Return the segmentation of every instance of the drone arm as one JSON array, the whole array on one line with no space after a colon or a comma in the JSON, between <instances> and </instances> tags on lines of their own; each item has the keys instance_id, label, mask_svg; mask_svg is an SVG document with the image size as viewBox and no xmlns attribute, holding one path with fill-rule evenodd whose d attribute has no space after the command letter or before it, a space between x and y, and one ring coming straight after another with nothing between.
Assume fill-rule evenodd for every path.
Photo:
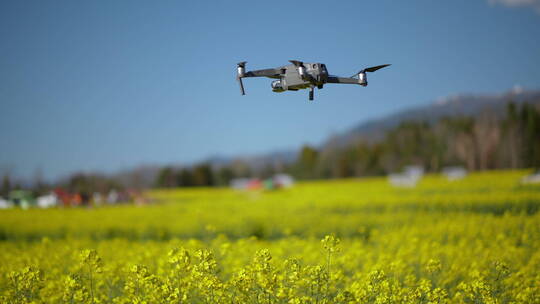
<instances>
[{"instance_id":1,"label":"drone arm","mask_svg":"<svg viewBox=\"0 0 540 304\"><path fill-rule=\"evenodd\" d=\"M280 74L281 74L281 70L277 69L263 69L261 70L256 70L245 72L244 76L242 77L262 77L279 78Z\"/></svg>"},{"instance_id":2,"label":"drone arm","mask_svg":"<svg viewBox=\"0 0 540 304\"><path fill-rule=\"evenodd\" d=\"M343 77L333 76L328 76L327 83L332 83L351 84L360 84L358 79L356 78Z\"/></svg>"}]
</instances>

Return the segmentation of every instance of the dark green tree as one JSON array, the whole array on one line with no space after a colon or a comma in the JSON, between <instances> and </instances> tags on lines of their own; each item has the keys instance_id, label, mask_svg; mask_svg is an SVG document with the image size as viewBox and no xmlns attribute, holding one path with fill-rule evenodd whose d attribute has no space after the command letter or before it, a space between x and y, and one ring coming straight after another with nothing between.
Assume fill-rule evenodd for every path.
<instances>
[{"instance_id":1,"label":"dark green tree","mask_svg":"<svg viewBox=\"0 0 540 304\"><path fill-rule=\"evenodd\" d=\"M522 105L520 113L521 127L524 145L523 149L524 153L523 157L526 167L531 167L540 168L540 112L531 105L525 103Z\"/></svg>"},{"instance_id":2,"label":"dark green tree","mask_svg":"<svg viewBox=\"0 0 540 304\"><path fill-rule=\"evenodd\" d=\"M173 168L169 166L162 168L159 172L157 177L156 184L157 187L166 188L175 187L176 185L176 179L175 172Z\"/></svg>"},{"instance_id":3,"label":"dark green tree","mask_svg":"<svg viewBox=\"0 0 540 304\"><path fill-rule=\"evenodd\" d=\"M196 165L193 169L193 181L195 186L213 186L214 184L213 173L211 168L209 164L203 163L202 164Z\"/></svg>"},{"instance_id":4,"label":"dark green tree","mask_svg":"<svg viewBox=\"0 0 540 304\"><path fill-rule=\"evenodd\" d=\"M300 151L296 168L295 169L297 176L304 179L312 179L318 177L316 173L319 155L316 149L308 145L304 145Z\"/></svg>"},{"instance_id":5,"label":"dark green tree","mask_svg":"<svg viewBox=\"0 0 540 304\"><path fill-rule=\"evenodd\" d=\"M235 176L234 177L234 172L230 167L226 166L221 168L216 172L216 184L220 186L228 186L230 182Z\"/></svg>"},{"instance_id":6,"label":"dark green tree","mask_svg":"<svg viewBox=\"0 0 540 304\"><path fill-rule=\"evenodd\" d=\"M0 195L5 198L8 198L9 194L12 188L11 187L11 182L9 176L7 174L3 176L2 182L2 186L1 190Z\"/></svg>"},{"instance_id":7,"label":"dark green tree","mask_svg":"<svg viewBox=\"0 0 540 304\"><path fill-rule=\"evenodd\" d=\"M191 170L187 168L182 168L176 177L176 186L183 187L189 187L194 185L193 176Z\"/></svg>"}]
</instances>

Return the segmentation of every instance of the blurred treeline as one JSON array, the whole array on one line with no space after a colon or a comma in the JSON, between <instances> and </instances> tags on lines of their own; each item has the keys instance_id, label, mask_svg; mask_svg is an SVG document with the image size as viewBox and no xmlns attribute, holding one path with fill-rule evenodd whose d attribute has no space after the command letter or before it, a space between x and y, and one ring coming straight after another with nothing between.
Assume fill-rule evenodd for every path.
<instances>
[{"instance_id":1,"label":"blurred treeline","mask_svg":"<svg viewBox=\"0 0 540 304\"><path fill-rule=\"evenodd\" d=\"M300 178L333 178L374 175L380 175L398 171L408 165L418 165L431 172L436 172L447 166L462 166L471 171L479 170L540 167L540 110L526 103L519 105L509 102L504 119L498 118L495 112L485 111L476 117L447 117L432 123L420 121L407 121L388 131L381 141L373 142L360 141L342 148L319 150L305 145L299 155L297 163L290 168L290 172Z\"/></svg>"},{"instance_id":2,"label":"blurred treeline","mask_svg":"<svg viewBox=\"0 0 540 304\"><path fill-rule=\"evenodd\" d=\"M399 171L406 165L419 165L429 172L437 172L448 166L461 166L470 171L494 169L540 168L540 108L535 104L509 102L503 114L487 109L474 116L451 116L431 121L413 120L405 121L395 127L388 129L381 138L352 140L343 145L303 146L292 160L264 160L252 161L240 159L220 162L203 162L190 166L142 167L114 175L78 173L55 183L46 183L38 174L30 187L22 185L5 175L0 186L0 196L7 198L10 190L21 188L31 188L35 195L43 194L58 186L70 192L89 193L98 192L105 193L111 190L158 187L162 188L202 186L227 186L234 178L268 178L277 173L287 173L298 179L324 179L383 175Z\"/></svg>"},{"instance_id":3,"label":"blurred treeline","mask_svg":"<svg viewBox=\"0 0 540 304\"><path fill-rule=\"evenodd\" d=\"M505 114L502 119L497 113L486 110L476 116L467 116L447 117L432 123L421 121L407 121L388 131L382 140L374 141L357 141L341 147L327 147L319 148L305 145L300 151L295 161L291 163L265 164L254 165L237 161L227 165L213 166L208 163L202 163L190 168L182 168L166 167L160 170L155 183L156 187L211 186L227 185L232 178L249 177L267 178L276 173L288 173L299 179L322 179L382 175L400 170L406 165L419 165L429 172L436 172L447 166L461 166L471 171L479 170L540 167L540 110L529 104L508 103Z\"/></svg>"},{"instance_id":4,"label":"blurred treeline","mask_svg":"<svg viewBox=\"0 0 540 304\"><path fill-rule=\"evenodd\" d=\"M36 176L29 186L16 180L12 180L9 175L4 175L0 187L0 197L7 198L10 196L10 191L24 189L31 190L31 193L34 197L45 194L56 188L60 188L69 193L77 193L90 194L96 192L103 193L107 193L111 190L124 190L131 187L114 177L103 175L105 174L80 173L76 173L63 180L54 183L48 182L39 176Z\"/></svg>"}]
</instances>

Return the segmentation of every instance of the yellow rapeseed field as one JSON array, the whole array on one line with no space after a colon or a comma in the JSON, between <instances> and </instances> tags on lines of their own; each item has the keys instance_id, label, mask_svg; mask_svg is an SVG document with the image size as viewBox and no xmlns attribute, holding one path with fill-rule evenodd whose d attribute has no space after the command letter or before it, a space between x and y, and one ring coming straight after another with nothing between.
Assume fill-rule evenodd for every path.
<instances>
[{"instance_id":1,"label":"yellow rapeseed field","mask_svg":"<svg viewBox=\"0 0 540 304\"><path fill-rule=\"evenodd\" d=\"M428 175L413 189L392 188L383 177L297 183L293 188L273 191L243 192L227 189L189 189L155 190L148 193L155 203L145 206L125 205L84 209L0 210L0 303L540 303L540 185L521 185L520 180L528 171L498 171L472 174L461 180L451 182L438 175Z\"/></svg>"}]
</instances>

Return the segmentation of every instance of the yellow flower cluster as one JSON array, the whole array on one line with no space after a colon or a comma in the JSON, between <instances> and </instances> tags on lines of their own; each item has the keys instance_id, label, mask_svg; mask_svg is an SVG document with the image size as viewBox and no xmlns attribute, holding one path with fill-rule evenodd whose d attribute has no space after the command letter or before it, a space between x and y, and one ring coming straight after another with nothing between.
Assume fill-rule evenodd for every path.
<instances>
[{"instance_id":1,"label":"yellow flower cluster","mask_svg":"<svg viewBox=\"0 0 540 304\"><path fill-rule=\"evenodd\" d=\"M380 178L301 183L291 189L266 192L247 193L226 189L157 190L149 193L158 203L147 207L119 206L96 209L6 210L0 213L0 303L209 303L318 303L540 303L540 186L519 184L523 171L475 173L462 180L449 182L441 176L427 176L415 189L394 189Z\"/></svg>"}]
</instances>

